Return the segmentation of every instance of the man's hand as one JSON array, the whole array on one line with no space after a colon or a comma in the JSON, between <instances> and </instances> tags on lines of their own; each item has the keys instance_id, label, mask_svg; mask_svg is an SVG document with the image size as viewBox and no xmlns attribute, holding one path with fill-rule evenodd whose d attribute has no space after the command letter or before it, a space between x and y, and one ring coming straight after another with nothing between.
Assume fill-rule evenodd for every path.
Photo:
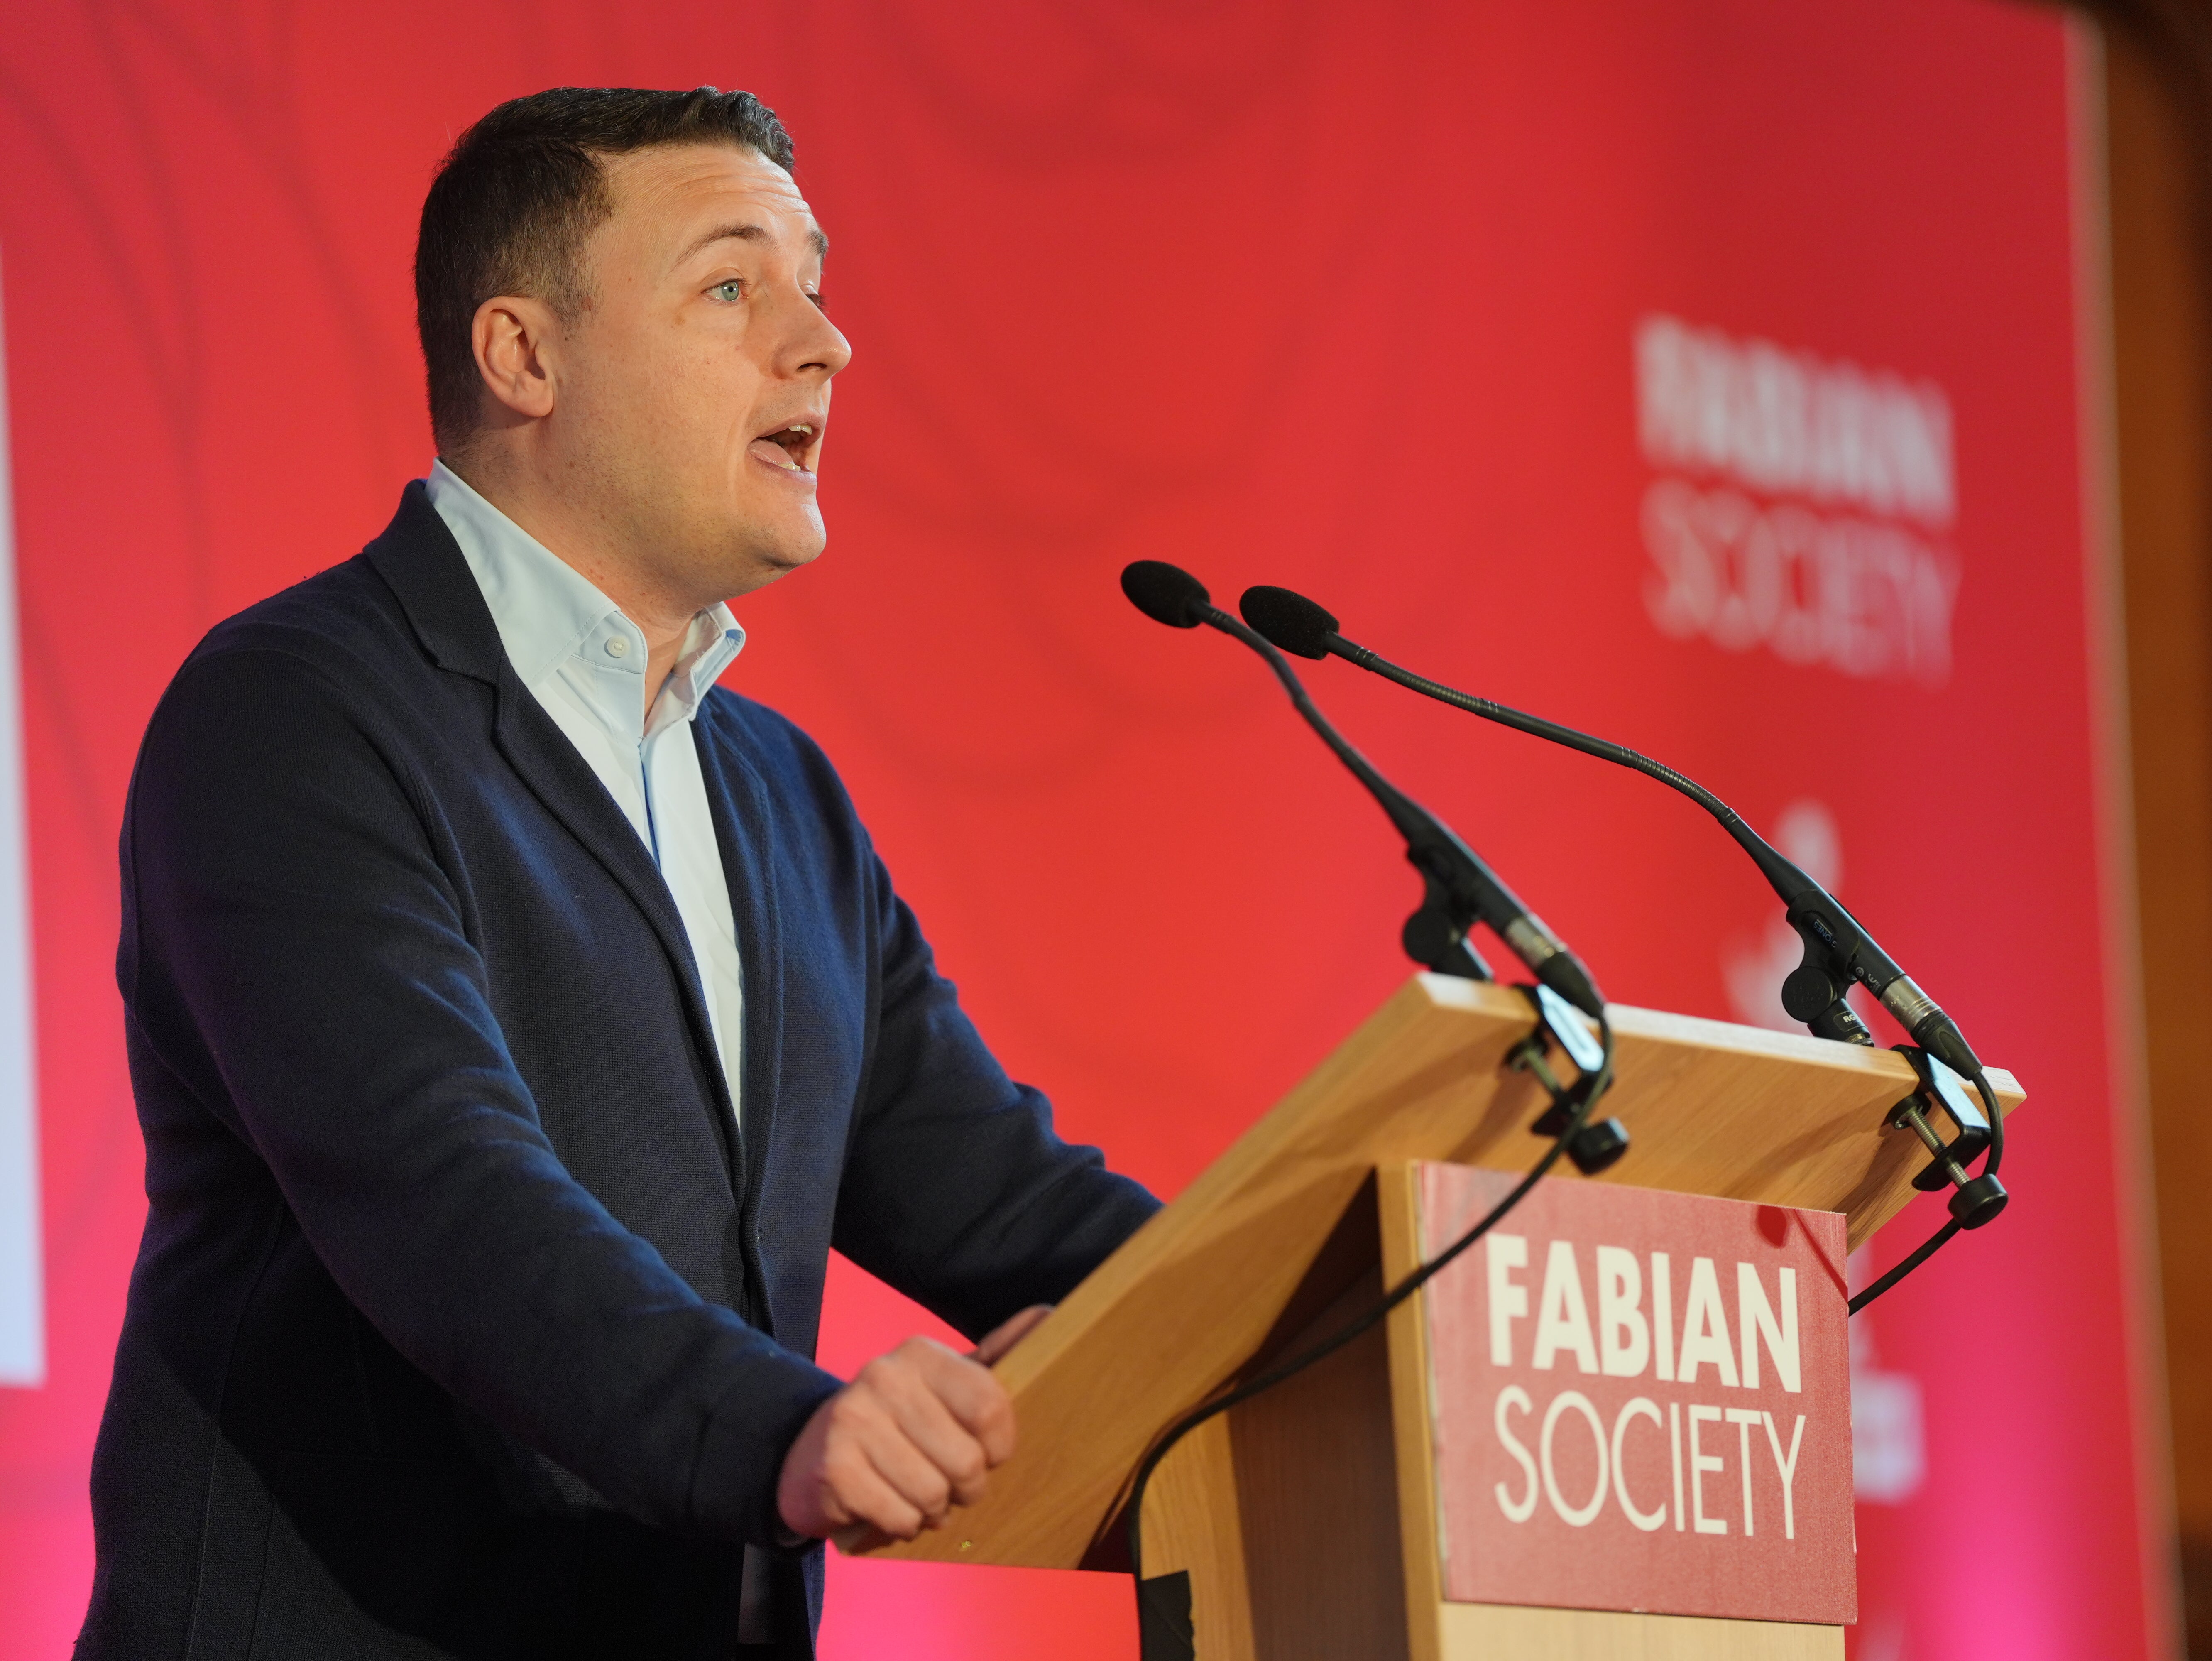
<instances>
[{"instance_id":1,"label":"man's hand","mask_svg":"<svg viewBox=\"0 0 2212 1661\"><path fill-rule=\"evenodd\" d=\"M1012 1403L988 1368L1049 1313L1048 1305L1026 1309L998 1328L965 1357L928 1338L915 1337L865 1366L853 1381L817 1409L787 1453L779 1481L777 1506L783 1525L802 1536L837 1538L848 1551L867 1539L908 1539L945 1521L954 1506L974 1504L985 1492L989 1470L1012 1455L1016 1437Z\"/></svg>"}]
</instances>

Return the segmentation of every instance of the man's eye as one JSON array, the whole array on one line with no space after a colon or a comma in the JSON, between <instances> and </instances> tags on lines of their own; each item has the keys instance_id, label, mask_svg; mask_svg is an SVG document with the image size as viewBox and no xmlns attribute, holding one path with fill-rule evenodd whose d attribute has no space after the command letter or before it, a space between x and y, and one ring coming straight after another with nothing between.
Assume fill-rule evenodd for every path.
<instances>
[{"instance_id":1,"label":"man's eye","mask_svg":"<svg viewBox=\"0 0 2212 1661\"><path fill-rule=\"evenodd\" d=\"M726 302L734 302L743 297L744 285L742 280L734 279L715 285L708 292L712 296Z\"/></svg>"}]
</instances>

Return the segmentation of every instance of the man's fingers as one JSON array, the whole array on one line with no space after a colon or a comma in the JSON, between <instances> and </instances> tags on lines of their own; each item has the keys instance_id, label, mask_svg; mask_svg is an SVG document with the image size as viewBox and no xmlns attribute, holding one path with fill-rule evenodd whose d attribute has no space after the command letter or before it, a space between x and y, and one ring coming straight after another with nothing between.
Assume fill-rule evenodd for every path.
<instances>
[{"instance_id":1,"label":"man's fingers","mask_svg":"<svg viewBox=\"0 0 2212 1661\"><path fill-rule=\"evenodd\" d=\"M820 1406L788 1453L779 1483L778 1508L785 1524L799 1533L820 1537L872 1528L892 1537L908 1540L948 1513L951 1484L901 1429L896 1412L878 1390L854 1383Z\"/></svg>"},{"instance_id":2,"label":"man's fingers","mask_svg":"<svg viewBox=\"0 0 2212 1661\"><path fill-rule=\"evenodd\" d=\"M954 1482L930 1453L911 1439L894 1419L866 1441L865 1451L879 1479L897 1494L901 1500L919 1514L921 1526L934 1527L945 1522L954 1502ZM910 1539L918 1527L899 1536Z\"/></svg>"},{"instance_id":3,"label":"man's fingers","mask_svg":"<svg viewBox=\"0 0 2212 1661\"><path fill-rule=\"evenodd\" d=\"M895 1420L897 1431L945 1477L953 1500L964 1506L981 1499L993 1460L984 1442L963 1423L939 1386L963 1374L975 1375L995 1384L980 1366L933 1345L935 1355L892 1356L874 1366L878 1375L870 1380Z\"/></svg>"},{"instance_id":4,"label":"man's fingers","mask_svg":"<svg viewBox=\"0 0 2212 1661\"><path fill-rule=\"evenodd\" d=\"M994 1365L1048 1317L1052 1312L1053 1305L1036 1305L1021 1311L985 1336L972 1353L972 1359L987 1367Z\"/></svg>"},{"instance_id":5,"label":"man's fingers","mask_svg":"<svg viewBox=\"0 0 2212 1661\"><path fill-rule=\"evenodd\" d=\"M872 1531L903 1541L945 1521L953 1506L973 1504L984 1495L989 1470L1014 1451L1014 1415L1010 1397L981 1357L1002 1354L1050 1311L1041 1306L1024 1311L988 1336L974 1355L962 1355L930 1340L915 1338L867 1365L851 1384L823 1404L787 1453L777 1499L786 1524L804 1534L836 1536L848 1550L861 1548Z\"/></svg>"},{"instance_id":6,"label":"man's fingers","mask_svg":"<svg viewBox=\"0 0 2212 1661\"><path fill-rule=\"evenodd\" d=\"M928 1340L915 1338L893 1354L913 1366L929 1390L958 1423L981 1444L988 1466L995 1466L1011 1456L1015 1448L1015 1421L1012 1402L1005 1389L988 1368L969 1356L961 1355Z\"/></svg>"},{"instance_id":7,"label":"man's fingers","mask_svg":"<svg viewBox=\"0 0 2212 1661\"><path fill-rule=\"evenodd\" d=\"M954 1503L972 1505L982 1497L993 1461L985 1445L949 1411L943 1402L922 1389L901 1398L894 1406L901 1433L945 1479Z\"/></svg>"},{"instance_id":8,"label":"man's fingers","mask_svg":"<svg viewBox=\"0 0 2212 1661\"><path fill-rule=\"evenodd\" d=\"M867 1525L895 1539L911 1540L930 1522L925 1510L884 1473L873 1451L855 1440L836 1450L825 1463L824 1475L834 1495L833 1507L857 1524Z\"/></svg>"}]
</instances>

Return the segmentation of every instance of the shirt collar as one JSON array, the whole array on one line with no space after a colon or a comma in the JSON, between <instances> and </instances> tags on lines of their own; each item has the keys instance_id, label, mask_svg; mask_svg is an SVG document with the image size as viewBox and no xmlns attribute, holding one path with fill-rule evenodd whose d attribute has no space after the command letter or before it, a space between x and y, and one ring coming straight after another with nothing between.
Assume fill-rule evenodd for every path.
<instances>
[{"instance_id":1,"label":"shirt collar","mask_svg":"<svg viewBox=\"0 0 2212 1661\"><path fill-rule=\"evenodd\" d=\"M533 538L441 460L434 462L425 484L427 496L455 538L490 611L507 658L525 686L535 690L572 660L592 671L592 680L611 674L634 681L641 715L647 647L641 633L617 605L581 574ZM696 616L678 661L647 724L653 731L678 716L691 720L720 676L742 649L745 634L726 604L719 603Z\"/></svg>"},{"instance_id":2,"label":"shirt collar","mask_svg":"<svg viewBox=\"0 0 2212 1661\"><path fill-rule=\"evenodd\" d=\"M691 720L720 677L738 655L744 642L744 633L726 604L720 603L696 616L657 705L647 720L648 734L675 717L671 710L679 710L684 720Z\"/></svg>"}]
</instances>

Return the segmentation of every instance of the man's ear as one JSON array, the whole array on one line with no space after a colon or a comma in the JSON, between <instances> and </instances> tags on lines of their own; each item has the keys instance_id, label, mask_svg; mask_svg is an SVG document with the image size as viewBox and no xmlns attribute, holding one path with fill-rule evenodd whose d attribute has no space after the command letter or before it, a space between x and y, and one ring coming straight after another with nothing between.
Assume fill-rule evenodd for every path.
<instances>
[{"instance_id":1,"label":"man's ear","mask_svg":"<svg viewBox=\"0 0 2212 1661\"><path fill-rule=\"evenodd\" d=\"M478 307L472 322L471 344L479 374L493 403L485 411L491 425L518 424L550 415L554 408L558 325L551 308L540 300L507 295L489 299Z\"/></svg>"}]
</instances>

